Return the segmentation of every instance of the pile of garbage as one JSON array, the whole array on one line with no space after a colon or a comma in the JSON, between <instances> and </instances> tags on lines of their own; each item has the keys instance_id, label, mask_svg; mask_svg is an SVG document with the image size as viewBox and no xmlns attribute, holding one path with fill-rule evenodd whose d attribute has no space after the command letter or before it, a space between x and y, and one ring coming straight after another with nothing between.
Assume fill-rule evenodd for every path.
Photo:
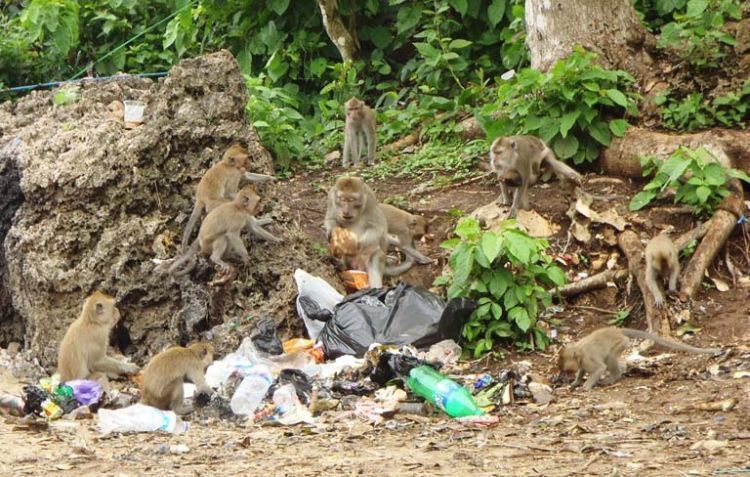
<instances>
[{"instance_id":1,"label":"pile of garbage","mask_svg":"<svg viewBox=\"0 0 750 477\"><path fill-rule=\"evenodd\" d=\"M551 389L531 380L526 372L506 370L498 374L465 374L458 361L463 351L458 343L462 326L476 305L465 298L445 303L438 295L403 283L389 289L366 290L344 297L323 280L298 269L294 275L299 289L297 308L310 338L296 338L283 342L277 336L275 323L271 319L259 321L253 335L245 338L235 351L213 362L206 370L205 381L215 392L210 396L196 394L194 384L184 383L186 404L199 409L198 418L232 419L255 423L280 425L315 424L323 413L336 410L338 417L353 416L374 423L380 423L399 414L429 414L438 411L466 423L485 426L497 423L499 416L488 414L497 407L514 403L516 399L551 400ZM17 415L33 414L53 419L82 407L93 411L103 400L101 387L94 381L56 382L54 378L41 381L40 386L27 386L25 399L12 403ZM98 427L103 433L164 431L175 433L185 432L189 425L173 412L137 404L117 409L98 409Z\"/></svg>"}]
</instances>

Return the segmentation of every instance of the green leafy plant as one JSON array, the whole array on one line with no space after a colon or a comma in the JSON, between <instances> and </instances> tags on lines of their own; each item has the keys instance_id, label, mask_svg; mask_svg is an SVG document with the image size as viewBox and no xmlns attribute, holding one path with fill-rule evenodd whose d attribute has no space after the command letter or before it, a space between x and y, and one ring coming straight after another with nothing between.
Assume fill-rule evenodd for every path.
<instances>
[{"instance_id":1,"label":"green leafy plant","mask_svg":"<svg viewBox=\"0 0 750 477\"><path fill-rule=\"evenodd\" d=\"M562 160L571 159L577 164L597 159L601 146L608 146L613 136L623 136L629 125L623 117L626 113L637 114L636 105L637 95L629 91L634 79L625 71L609 71L595 64L596 55L577 48L569 57L556 63L547 74L531 68L521 70L511 79L502 83L498 88L498 101L485 107L477 119L490 138L515 134L532 134L540 137L552 147L556 155Z\"/></svg>"},{"instance_id":2,"label":"green leafy plant","mask_svg":"<svg viewBox=\"0 0 750 477\"><path fill-rule=\"evenodd\" d=\"M61 106L77 102L80 98L80 93L78 87L73 86L68 88L61 88L53 97L53 101L56 106Z\"/></svg>"},{"instance_id":3,"label":"green leafy plant","mask_svg":"<svg viewBox=\"0 0 750 477\"><path fill-rule=\"evenodd\" d=\"M653 156L646 156L641 159L644 177L654 175L653 179L644 186L643 190L632 198L630 204L630 210L640 210L651 202L668 188L675 188L674 202L687 204L694 207L697 215L708 215L712 213L721 200L730 195L727 185L728 178L735 178L750 183L750 178L743 172L735 169L722 167L718 159L704 148L695 149L679 148L665 162Z\"/></svg>"},{"instance_id":4,"label":"green leafy plant","mask_svg":"<svg viewBox=\"0 0 750 477\"><path fill-rule=\"evenodd\" d=\"M656 104L660 106L660 112L662 119L662 125L670 129L685 131L691 131L704 128L708 128L719 124L728 127L744 127L750 118L750 81L746 81L741 89L717 96L711 100L704 98L702 94L695 92L690 94L681 100L673 98L669 90L656 98Z\"/></svg>"},{"instance_id":5,"label":"green leafy plant","mask_svg":"<svg viewBox=\"0 0 750 477\"><path fill-rule=\"evenodd\" d=\"M467 217L459 221L455 230L457 237L440 244L451 252L449 262L452 273L436 278L435 285L448 285L447 294L449 298L464 296L477 300L478 306L464 326L463 335L468 343L468 347L477 357L491 350L498 340L509 339L522 348L533 347L543 349L548 345L549 339L543 330L536 325L541 306L547 308L551 303L551 295L542 285L562 285L565 281L565 274L546 253L548 244L544 239L533 238L518 228L514 220L504 221L500 232L482 231L476 219Z\"/></svg>"},{"instance_id":6,"label":"green leafy plant","mask_svg":"<svg viewBox=\"0 0 750 477\"><path fill-rule=\"evenodd\" d=\"M697 68L713 68L718 67L721 61L727 54L729 48L735 45L736 41L732 36L721 30L727 19L739 20L743 17L739 2L735 0L688 0L685 13L674 13L674 20L663 26L657 44L661 48L668 48L676 51L680 58Z\"/></svg>"},{"instance_id":7,"label":"green leafy plant","mask_svg":"<svg viewBox=\"0 0 750 477\"><path fill-rule=\"evenodd\" d=\"M623 310L619 310L609 321L608 319L608 324L614 326L623 326L627 321L629 319L631 310L629 309L625 309Z\"/></svg>"}]
</instances>

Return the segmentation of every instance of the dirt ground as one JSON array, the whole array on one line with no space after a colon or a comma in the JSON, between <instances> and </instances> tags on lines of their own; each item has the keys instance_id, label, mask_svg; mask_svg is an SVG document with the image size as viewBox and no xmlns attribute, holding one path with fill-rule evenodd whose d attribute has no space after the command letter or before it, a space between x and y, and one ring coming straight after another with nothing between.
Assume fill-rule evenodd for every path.
<instances>
[{"instance_id":1,"label":"dirt ground","mask_svg":"<svg viewBox=\"0 0 750 477\"><path fill-rule=\"evenodd\" d=\"M554 384L554 401L543 406L527 400L497 409L501 421L493 428L469 427L437 413L431 416L398 416L377 426L337 411L323 415L316 426L271 427L220 422L193 422L185 435L146 434L103 436L96 431L95 420L53 422L50 429L36 432L0 422L0 475L119 476L218 476L257 473L272 476L466 475L557 476L628 476L745 475L750 473L750 376L750 353L750 288L735 288L723 293L706 286L692 304L669 303L674 315L688 309L693 323L701 328L693 338L682 338L695 346L720 346L732 351L719 357L696 356L650 350L646 355L664 358L632 369L619 383L587 393ZM439 244L455 221L447 211L455 208L467 212L494 199L498 191L490 179L411 198L406 196L417 184L411 180L393 179L374 183L379 198L396 197L429 218L436 218L431 226L435 239L421 246L437 263L431 267L415 267L404 279L427 287L446 261ZM633 306L628 326L644 328L640 295L635 284L629 295L624 284L617 289L611 288L570 299L553 319L559 340L565 343L607 323L612 311ZM323 242L324 191L334 176L311 172L289 179L290 210L315 241ZM552 378L555 346L542 353L520 354L511 350L470 363L467 372L498 372L524 360L531 363L531 373L541 381ZM562 250L567 242L565 213L570 196L555 184L532 188L532 201L542 216L561 225L561 232L549 239L554 251ZM646 237L667 221L680 224L679 231L690 227L690 216L654 210L633 226ZM591 183L590 191L608 197L605 204L623 206L635 189L631 183ZM747 276L747 247L739 230L733 236L729 254ZM570 243L566 252L613 253L597 239L584 248ZM0 373L0 393L19 391L19 385L5 373ZM723 410L701 410L721 400L729 400ZM716 265L710 271L711 276L726 276L725 268ZM588 270L583 262L573 267L574 273Z\"/></svg>"}]
</instances>

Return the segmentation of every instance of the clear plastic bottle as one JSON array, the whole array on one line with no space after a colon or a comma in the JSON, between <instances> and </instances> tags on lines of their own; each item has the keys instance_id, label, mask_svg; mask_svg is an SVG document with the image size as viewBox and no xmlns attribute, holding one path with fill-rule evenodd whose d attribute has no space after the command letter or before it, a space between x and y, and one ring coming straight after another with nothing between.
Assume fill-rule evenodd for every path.
<instances>
[{"instance_id":1,"label":"clear plastic bottle","mask_svg":"<svg viewBox=\"0 0 750 477\"><path fill-rule=\"evenodd\" d=\"M239 415L250 415L260 406L272 383L273 378L269 369L263 365L256 365L251 368L235 391L230 402L230 406L233 413Z\"/></svg>"},{"instance_id":2,"label":"clear plastic bottle","mask_svg":"<svg viewBox=\"0 0 750 477\"><path fill-rule=\"evenodd\" d=\"M429 366L422 365L414 368L410 371L407 384L414 393L424 398L452 417L461 417L475 415L484 415L476 404L472 396L468 390L454 381L444 376Z\"/></svg>"},{"instance_id":3,"label":"clear plastic bottle","mask_svg":"<svg viewBox=\"0 0 750 477\"><path fill-rule=\"evenodd\" d=\"M277 410L282 415L297 407L300 403L293 384L287 384L280 387L273 393L273 400Z\"/></svg>"},{"instance_id":4,"label":"clear plastic bottle","mask_svg":"<svg viewBox=\"0 0 750 477\"><path fill-rule=\"evenodd\" d=\"M186 431L188 427L187 423L183 422L173 411L163 411L150 406L140 404L136 404L128 407L114 410L104 409L98 411L99 430L104 433L117 432L151 432L160 430L172 433L181 433Z\"/></svg>"}]
</instances>

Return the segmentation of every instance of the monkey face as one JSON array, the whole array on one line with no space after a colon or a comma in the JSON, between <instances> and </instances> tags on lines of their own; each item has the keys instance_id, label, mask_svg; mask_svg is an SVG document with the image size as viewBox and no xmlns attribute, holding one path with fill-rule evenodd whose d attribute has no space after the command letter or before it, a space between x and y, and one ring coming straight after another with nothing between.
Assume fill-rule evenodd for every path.
<instances>
[{"instance_id":1,"label":"monkey face","mask_svg":"<svg viewBox=\"0 0 750 477\"><path fill-rule=\"evenodd\" d=\"M355 121L359 121L363 119L364 115L363 108L363 103L355 98L352 98L347 102L346 107L346 114L348 118Z\"/></svg>"},{"instance_id":2,"label":"monkey face","mask_svg":"<svg viewBox=\"0 0 750 477\"><path fill-rule=\"evenodd\" d=\"M345 224L343 225L349 224L355 221L364 205L363 197L357 193L338 192L336 200L339 212L337 217L340 223Z\"/></svg>"},{"instance_id":3,"label":"monkey face","mask_svg":"<svg viewBox=\"0 0 750 477\"><path fill-rule=\"evenodd\" d=\"M410 231L413 238L418 240L422 237L427 234L428 230L428 225L427 221L425 217L419 216L413 216L410 222Z\"/></svg>"},{"instance_id":4,"label":"monkey face","mask_svg":"<svg viewBox=\"0 0 750 477\"><path fill-rule=\"evenodd\" d=\"M572 373L577 371L580 367L579 359L578 354L575 350L568 348L563 348L559 354L558 359L558 368L561 372L566 373Z\"/></svg>"}]
</instances>

